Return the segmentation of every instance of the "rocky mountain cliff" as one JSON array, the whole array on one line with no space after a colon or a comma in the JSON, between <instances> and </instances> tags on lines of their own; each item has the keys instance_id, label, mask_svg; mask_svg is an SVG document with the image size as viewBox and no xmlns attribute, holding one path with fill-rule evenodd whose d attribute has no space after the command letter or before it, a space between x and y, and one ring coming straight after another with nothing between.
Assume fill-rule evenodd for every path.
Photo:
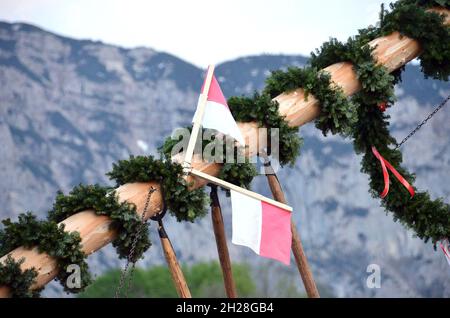
<instances>
[{"instance_id":1,"label":"rocky mountain cliff","mask_svg":"<svg viewBox=\"0 0 450 318\"><path fill-rule=\"evenodd\" d=\"M187 124L192 117L201 83L202 70L172 55L146 48L126 49L97 42L65 38L26 24L0 23L0 219L16 216L29 209L42 216L50 208L56 191L60 189L66 192L79 182L109 184L105 174L116 160L126 158L131 154L152 154L173 129ZM450 270L442 254L420 240L393 220L368 193L368 179L359 170L359 158L354 153L349 141L336 136L324 137L310 123L300 130L306 141L301 156L294 168L285 168L279 173L289 201L295 211L294 218L299 228L314 274L324 293L340 297L374 296L379 297L450 297ZM450 124L450 113L447 107L402 148L406 167L417 174L417 186L450 201ZM389 111L392 118L392 132L400 140L450 92L448 83L423 79L417 66L409 65L397 90L398 102ZM265 56L246 57L218 65L216 73L226 96L248 94L263 87L265 77L274 69L307 63L302 56ZM217 258L210 218L206 217L194 224L180 224L168 219L167 228L181 261L190 262ZM232 260L250 262L264 296L283 296L284 287L302 286L294 264L287 268L256 256L250 250L230 244ZM121 265L110 246L90 257L91 268L96 273ZM381 267L381 289L369 289L366 285L366 267L373 262ZM154 245L139 266L164 263L156 234L152 231ZM227 231L231 238L231 224L228 198L222 197ZM256 177L254 190L269 194L263 177ZM61 295L58 287L52 286L45 291L48 296ZM279 286L276 293L270 286Z\"/></svg>"}]
</instances>

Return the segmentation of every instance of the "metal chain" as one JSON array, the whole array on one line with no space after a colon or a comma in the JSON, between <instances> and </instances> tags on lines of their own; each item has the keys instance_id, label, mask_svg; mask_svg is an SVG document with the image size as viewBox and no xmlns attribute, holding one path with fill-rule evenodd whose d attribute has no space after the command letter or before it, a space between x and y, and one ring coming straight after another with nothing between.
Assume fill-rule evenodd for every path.
<instances>
[{"instance_id":1,"label":"metal chain","mask_svg":"<svg viewBox=\"0 0 450 318\"><path fill-rule=\"evenodd\" d=\"M150 187L145 204L141 217L141 225L138 227L135 238L134 238L130 252L129 257L130 261L132 259L134 255L137 242L146 223L147 223L144 218L149 206L151 196L156 190L155 188L151 187ZM128 295L130 288L135 268L136 262L132 262L132 265L128 278L127 286L125 292L125 297L128 298Z\"/></svg>"},{"instance_id":2,"label":"metal chain","mask_svg":"<svg viewBox=\"0 0 450 318\"><path fill-rule=\"evenodd\" d=\"M450 95L445 99L444 99L438 107L432 112L410 133L399 143L396 144L396 148L393 150L397 150L399 148L411 137L425 124L442 108L444 107L446 103L450 100Z\"/></svg>"},{"instance_id":3,"label":"metal chain","mask_svg":"<svg viewBox=\"0 0 450 318\"><path fill-rule=\"evenodd\" d=\"M121 291L124 285L130 263L132 263L131 269L128 275L127 286L125 293L125 297L128 298L128 295L134 270L135 270L135 266L136 262L132 262L133 257L135 252L136 246L142 230L147 222L145 218L149 205L151 196L156 190L154 187L150 187L142 214L141 215L141 224L137 229L132 244L130 251L128 255L126 264L121 274L120 281L115 294L115 298L119 298L120 291Z\"/></svg>"}]
</instances>

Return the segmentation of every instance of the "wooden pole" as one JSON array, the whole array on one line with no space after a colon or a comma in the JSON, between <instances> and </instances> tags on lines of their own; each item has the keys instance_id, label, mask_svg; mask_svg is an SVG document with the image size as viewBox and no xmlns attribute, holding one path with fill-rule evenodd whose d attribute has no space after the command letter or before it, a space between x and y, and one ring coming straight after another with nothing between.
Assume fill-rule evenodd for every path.
<instances>
[{"instance_id":1,"label":"wooden pole","mask_svg":"<svg viewBox=\"0 0 450 318\"><path fill-rule=\"evenodd\" d=\"M165 230L161 219L158 222L158 231L162 247L169 270L177 292L180 298L192 298L191 294L186 281L183 273L178 261L174 250L170 240Z\"/></svg>"},{"instance_id":2,"label":"wooden pole","mask_svg":"<svg viewBox=\"0 0 450 318\"><path fill-rule=\"evenodd\" d=\"M319 298L320 296L311 271L309 265L307 258L305 253L295 224L293 220L291 220L292 244L292 250L297 266L298 270L300 274L306 290L308 297L313 298ZM280 183L277 177L270 164L270 162L267 157L263 156L265 159L265 171L269 186L273 195L274 199L283 203L287 203L285 196Z\"/></svg>"},{"instance_id":3,"label":"wooden pole","mask_svg":"<svg viewBox=\"0 0 450 318\"><path fill-rule=\"evenodd\" d=\"M236 288L232 272L231 262L227 245L226 236L224 226L223 218L217 192L217 185L211 185L211 213L213 226L219 258L223 276L224 283L226 294L228 298L236 298L238 297Z\"/></svg>"},{"instance_id":4,"label":"wooden pole","mask_svg":"<svg viewBox=\"0 0 450 318\"><path fill-rule=\"evenodd\" d=\"M82 239L82 251L89 255L110 243L118 235L111 226L112 220L105 216L98 216L91 210L85 210L78 213L60 222L66 226L65 230L69 232L74 231L79 232ZM421 50L417 41L407 37L401 37L397 31L389 35L372 40L371 45L377 45L373 53L379 64L387 67L389 71L396 70L421 54ZM284 116L289 125L294 127L301 126L317 117L320 113L320 106L317 100L310 94L308 100L304 99L303 89L299 89L292 92L281 94L273 100L279 101L279 114ZM37 248L28 249L20 247L0 258L0 262L4 261L8 255L19 261L24 256L25 262L20 266L23 270L35 267L38 273L36 282L31 289L39 289L55 278L58 272L57 262L46 253L39 253ZM334 82L341 87L347 96L351 95L361 88L351 63L337 63L326 68ZM136 205L138 211L142 210L148 194L149 185L159 188L159 184L155 182L149 183L132 183L124 185L116 189L121 202L126 201ZM193 168L212 175L219 175L221 168L220 164L202 162L198 161L192 164ZM258 124L254 123L238 123L244 139L257 140ZM162 199L158 191L151 197L151 205L145 218L146 219L160 212L162 208ZM191 184L191 189L195 189L208 184L206 180L190 176L186 178ZM445 25L450 25L450 10L441 8L433 10L446 15ZM10 297L9 289L0 285L0 297ZM248 156L255 155L257 151L247 153ZM179 158L181 164L185 158Z\"/></svg>"}]
</instances>

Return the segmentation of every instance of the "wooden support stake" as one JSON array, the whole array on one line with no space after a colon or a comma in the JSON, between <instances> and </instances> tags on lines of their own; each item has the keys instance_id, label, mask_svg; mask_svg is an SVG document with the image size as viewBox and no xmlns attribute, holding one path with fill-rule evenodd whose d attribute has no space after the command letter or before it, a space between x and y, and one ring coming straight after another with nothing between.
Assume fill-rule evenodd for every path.
<instances>
[{"instance_id":1,"label":"wooden support stake","mask_svg":"<svg viewBox=\"0 0 450 318\"><path fill-rule=\"evenodd\" d=\"M171 276L178 294L180 298L192 298L190 291L187 284L183 273L179 264L174 250L169 238L168 237L161 220L158 220L158 230L161 242L161 243Z\"/></svg>"},{"instance_id":2,"label":"wooden support stake","mask_svg":"<svg viewBox=\"0 0 450 318\"><path fill-rule=\"evenodd\" d=\"M298 270L300 274L305 287L305 289L309 298L319 298L320 296L311 271L296 227L293 219L291 223L292 241L292 249L297 266ZM266 158L265 171L269 186L273 195L274 199L278 201L286 204L287 202L279 181L270 164L270 161Z\"/></svg>"},{"instance_id":3,"label":"wooden support stake","mask_svg":"<svg viewBox=\"0 0 450 318\"><path fill-rule=\"evenodd\" d=\"M228 298L236 298L238 297L236 288L232 272L231 262L227 245L223 219L220 204L217 193L217 185L211 185L211 212L213 226L216 242L219 258L223 276L224 283L226 294Z\"/></svg>"}]
</instances>

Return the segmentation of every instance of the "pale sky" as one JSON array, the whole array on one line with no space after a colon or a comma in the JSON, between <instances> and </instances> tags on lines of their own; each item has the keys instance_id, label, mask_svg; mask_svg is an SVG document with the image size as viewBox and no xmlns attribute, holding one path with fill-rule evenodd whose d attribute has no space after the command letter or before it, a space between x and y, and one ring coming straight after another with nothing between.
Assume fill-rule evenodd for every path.
<instances>
[{"instance_id":1,"label":"pale sky","mask_svg":"<svg viewBox=\"0 0 450 318\"><path fill-rule=\"evenodd\" d=\"M191 0L57 0L0 0L0 20L11 22L27 22L59 34L76 38L99 40L104 42L129 48L139 46L143 46L170 53L202 67L211 63L218 63L247 55L266 53L299 54L307 55L331 36L344 40L349 36L356 34L358 29L377 22L380 3L390 1L372 0Z\"/></svg>"}]
</instances>

